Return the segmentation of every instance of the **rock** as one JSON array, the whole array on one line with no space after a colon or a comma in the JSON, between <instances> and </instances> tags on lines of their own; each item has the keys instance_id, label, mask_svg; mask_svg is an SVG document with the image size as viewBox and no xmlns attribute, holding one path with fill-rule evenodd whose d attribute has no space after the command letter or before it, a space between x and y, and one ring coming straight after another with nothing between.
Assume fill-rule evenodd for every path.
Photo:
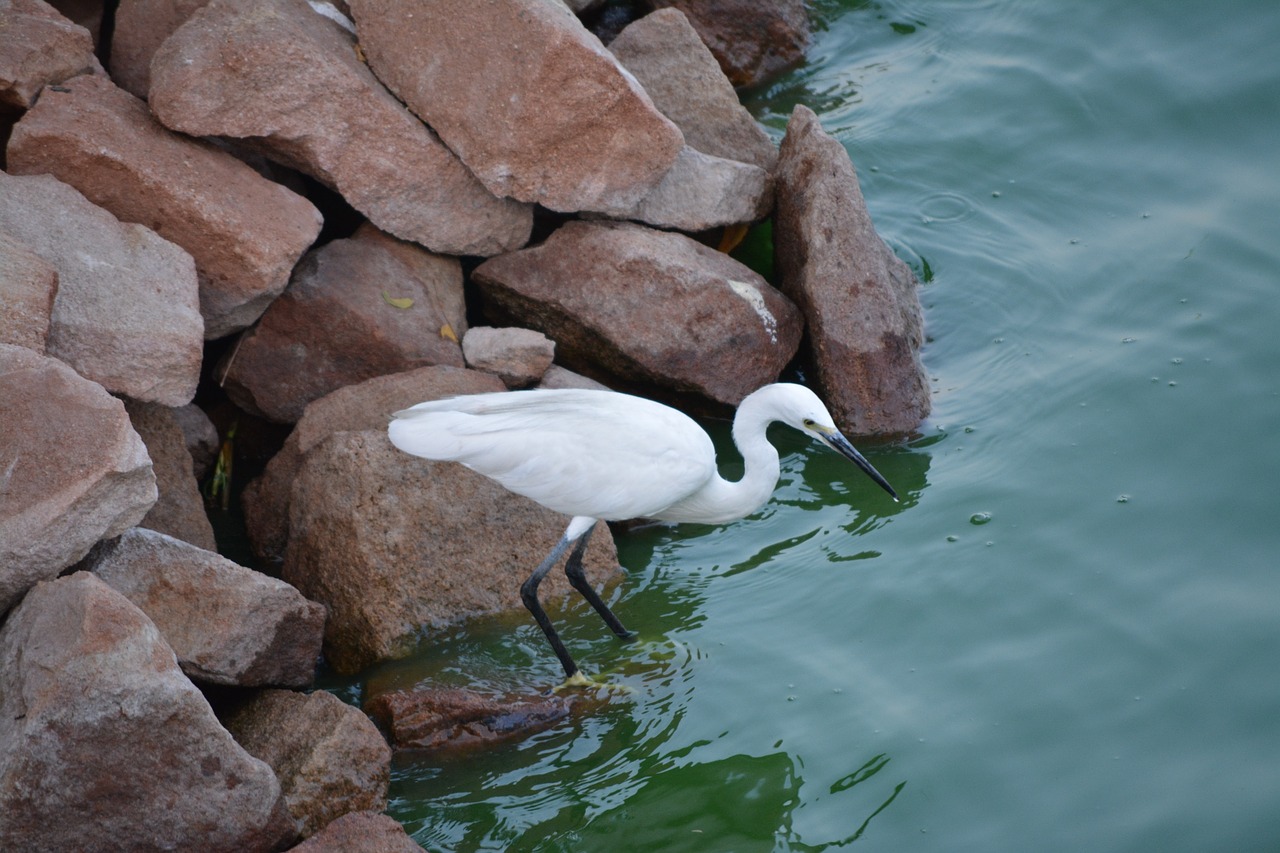
<instances>
[{"instance_id":1,"label":"rock","mask_svg":"<svg viewBox=\"0 0 1280 853\"><path fill-rule=\"evenodd\" d=\"M286 690L264 690L223 720L225 726L247 752L271 766L279 778L285 802L294 820L299 837L311 836L345 813L386 809L390 772L391 750L373 722L358 709L346 704L329 692L317 691L308 695Z\"/></svg>"},{"instance_id":2,"label":"rock","mask_svg":"<svg viewBox=\"0 0 1280 853\"><path fill-rule=\"evenodd\" d=\"M477 327L469 330L463 341L463 352L468 368L498 375L509 389L525 388L539 382L554 359L555 343L544 335L533 330L514 327Z\"/></svg>"},{"instance_id":3,"label":"rock","mask_svg":"<svg viewBox=\"0 0 1280 853\"><path fill-rule=\"evenodd\" d=\"M659 8L674 7L682 11L719 63L731 83L737 87L749 87L767 81L800 62L804 57L809 41L809 24L804 0L778 0L763 4L755 0L649 0L652 5Z\"/></svg>"},{"instance_id":4,"label":"rock","mask_svg":"<svg viewBox=\"0 0 1280 853\"><path fill-rule=\"evenodd\" d=\"M321 214L307 200L261 175L228 153L209 144L172 133L155 121L145 103L100 77L81 76L48 93L16 125L7 150L10 174L51 174L125 222L141 223L189 252L196 263L206 339L218 338L251 325L284 289L294 265L320 232Z\"/></svg>"},{"instance_id":5,"label":"rock","mask_svg":"<svg viewBox=\"0 0 1280 853\"><path fill-rule=\"evenodd\" d=\"M57 270L22 243L0 232L0 303L5 308L0 314L0 342L29 348L43 354L46 350L51 316L58 287Z\"/></svg>"},{"instance_id":6,"label":"rock","mask_svg":"<svg viewBox=\"0 0 1280 853\"><path fill-rule=\"evenodd\" d=\"M150 87L150 63L156 51L165 40L209 0L120 0L115 15L110 57L111 78L122 88L140 98L146 100Z\"/></svg>"},{"instance_id":7,"label":"rock","mask_svg":"<svg viewBox=\"0 0 1280 853\"><path fill-rule=\"evenodd\" d=\"M654 383L681 393L694 393L719 403L735 404L754 389L775 380L799 347L802 320L794 305L746 266L687 237L627 223L568 222L541 245L486 261L471 276L491 305L522 324L541 330L556 341L558 356L567 367L589 374L601 369L628 381Z\"/></svg>"},{"instance_id":8,"label":"rock","mask_svg":"<svg viewBox=\"0 0 1280 853\"><path fill-rule=\"evenodd\" d=\"M189 677L205 683L251 687L268 685L302 687L312 684L326 615L322 606L307 600L286 583L238 565L222 557L155 531L136 527L95 547L78 567L92 572L147 613L176 655L180 666Z\"/></svg>"},{"instance_id":9,"label":"rock","mask_svg":"<svg viewBox=\"0 0 1280 853\"><path fill-rule=\"evenodd\" d=\"M657 110L637 82L565 6L543 0L491 0L482 4L464 0L355 0L351 4L364 52L378 77L438 134L492 192L566 212L632 205L647 194L670 169L683 143L679 130Z\"/></svg>"},{"instance_id":10,"label":"rock","mask_svg":"<svg viewBox=\"0 0 1280 853\"><path fill-rule=\"evenodd\" d=\"M913 430L930 412L929 386L919 353L923 340L923 323L915 276L877 234L862 196L853 164L843 146L823 131L814 112L797 105L788 124L777 169L778 208L773 229L780 287L800 305L809 325L810 350L816 373L814 378L838 425L852 434L899 433Z\"/></svg>"},{"instance_id":11,"label":"rock","mask_svg":"<svg viewBox=\"0 0 1280 853\"><path fill-rule=\"evenodd\" d=\"M553 364L545 372L539 385L540 388L552 389L575 388L581 389L610 390L606 385L557 365Z\"/></svg>"},{"instance_id":12,"label":"rock","mask_svg":"<svg viewBox=\"0 0 1280 853\"><path fill-rule=\"evenodd\" d=\"M396 820L384 814L369 811L346 814L329 824L322 830L290 850L294 853L396 853L419 853L424 849L411 839Z\"/></svg>"},{"instance_id":13,"label":"rock","mask_svg":"<svg viewBox=\"0 0 1280 853\"><path fill-rule=\"evenodd\" d=\"M0 549L0 616L39 580L54 578L61 570L81 559L99 539L118 535L142 520L157 498L156 482L145 446L131 425L121 402L93 382L84 379L60 361L17 346L0 344Z\"/></svg>"},{"instance_id":14,"label":"rock","mask_svg":"<svg viewBox=\"0 0 1280 853\"><path fill-rule=\"evenodd\" d=\"M48 353L64 361L85 377L136 399L176 406L189 402L194 395L203 355L203 322L199 312L196 270L190 254L141 225L123 223L52 176L10 176L0 171L0 227L58 270L59 286L50 323Z\"/></svg>"},{"instance_id":15,"label":"rock","mask_svg":"<svg viewBox=\"0 0 1280 853\"><path fill-rule=\"evenodd\" d=\"M0 850L270 850L286 844L294 831L280 798L280 786L270 768L241 749L217 721L204 697L180 672L170 651L149 619L130 602L89 573L77 573L33 588L0 630Z\"/></svg>"},{"instance_id":16,"label":"rock","mask_svg":"<svg viewBox=\"0 0 1280 853\"><path fill-rule=\"evenodd\" d=\"M185 438L172 409L161 405L125 400L125 407L132 425L143 441L151 459L159 494L156 503L139 524L143 527L165 533L209 551L217 551L216 541L193 471L192 459L187 447Z\"/></svg>"},{"instance_id":17,"label":"rock","mask_svg":"<svg viewBox=\"0 0 1280 853\"><path fill-rule=\"evenodd\" d=\"M192 461L193 473L197 481L201 480L212 465L221 445L217 430L208 416L203 410L193 403L170 410L183 434L185 443Z\"/></svg>"},{"instance_id":18,"label":"rock","mask_svg":"<svg viewBox=\"0 0 1280 853\"><path fill-rule=\"evenodd\" d=\"M242 494L249 540L262 562L277 564L282 561L288 538L288 518L293 482L305 454L334 432L385 428L392 413L420 402L463 394L503 391L506 386L492 374L444 366L435 366L379 377L339 389L309 404L281 449L269 462L262 475L249 483Z\"/></svg>"},{"instance_id":19,"label":"rock","mask_svg":"<svg viewBox=\"0 0 1280 853\"><path fill-rule=\"evenodd\" d=\"M86 29L73 23L42 0L2 0L0 6L0 61L0 111L29 109L42 88L97 69L92 37Z\"/></svg>"},{"instance_id":20,"label":"rock","mask_svg":"<svg viewBox=\"0 0 1280 853\"><path fill-rule=\"evenodd\" d=\"M768 135L740 102L736 93L717 62L683 12L671 8L658 10L630 24L609 45L609 49L642 84L657 108L681 129L687 145L708 155L753 164L767 171L772 169L777 159L777 148Z\"/></svg>"},{"instance_id":21,"label":"rock","mask_svg":"<svg viewBox=\"0 0 1280 853\"><path fill-rule=\"evenodd\" d=\"M308 403L340 387L374 377L433 364L464 365L458 338L466 331L462 273L458 259L436 255L396 240L370 227L362 227L353 238L333 241L307 255L299 265L286 292L274 302L261 319L226 356L218 374L231 398L243 409L279 423L296 422Z\"/></svg>"},{"instance_id":22,"label":"rock","mask_svg":"<svg viewBox=\"0 0 1280 853\"><path fill-rule=\"evenodd\" d=\"M634 219L658 227L694 232L763 219L773 205L773 181L766 171L754 165L716 157L685 147L668 173L652 191L633 205L600 205L597 212L618 219Z\"/></svg>"},{"instance_id":23,"label":"rock","mask_svg":"<svg viewBox=\"0 0 1280 853\"><path fill-rule=\"evenodd\" d=\"M524 245L532 228L532 207L492 195L436 137L386 91L357 57L353 35L304 0L261 0L253 3L215 0L191 16L157 51L151 65L150 106L163 125L196 136L220 136L244 142L269 157L310 175L333 188L380 229L445 254L488 256Z\"/></svg>"},{"instance_id":24,"label":"rock","mask_svg":"<svg viewBox=\"0 0 1280 853\"><path fill-rule=\"evenodd\" d=\"M389 735L393 748L455 753L525 737L548 728L568 717L577 704L599 705L598 700L580 693L495 698L464 689L439 688L413 691L397 691L378 694L366 703L366 710Z\"/></svg>"},{"instance_id":25,"label":"rock","mask_svg":"<svg viewBox=\"0 0 1280 853\"><path fill-rule=\"evenodd\" d=\"M566 519L457 464L428 462L395 450L383 429L336 433L308 452L294 483L283 577L330 610L324 646L327 660L338 673L352 673L380 660L403 656L422 637L421 628L439 628L471 616L521 608L519 586L562 536ZM606 528L593 536L584 561L588 576L597 587L617 571L616 550ZM554 572L542 586L544 602L567 594L570 588L562 572Z\"/></svg>"}]
</instances>

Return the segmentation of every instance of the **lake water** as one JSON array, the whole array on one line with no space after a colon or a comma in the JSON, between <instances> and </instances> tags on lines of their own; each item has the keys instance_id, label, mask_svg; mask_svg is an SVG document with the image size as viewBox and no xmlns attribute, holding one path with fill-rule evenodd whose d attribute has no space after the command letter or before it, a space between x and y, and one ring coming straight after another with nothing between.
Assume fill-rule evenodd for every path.
<instances>
[{"instance_id":1,"label":"lake water","mask_svg":"<svg viewBox=\"0 0 1280 853\"><path fill-rule=\"evenodd\" d=\"M856 849L899 851L1271 851L1280 849L1280 168L1280 4L1259 2L815 2L816 33L808 64L747 101L778 136L794 103L809 104L850 151L879 231L922 278L935 413L912 440L862 447L904 498L897 505L841 459L775 427L785 471L775 499L754 518L719 528L654 526L617 537L627 577L612 595L616 611L642 642L619 645L581 600L554 614L580 663L635 691L584 718L463 762L398 761L390 811L430 850L741 851ZM474 623L433 643L418 659L374 672L373 681L552 685L559 669L530 619L522 614Z\"/></svg>"}]
</instances>

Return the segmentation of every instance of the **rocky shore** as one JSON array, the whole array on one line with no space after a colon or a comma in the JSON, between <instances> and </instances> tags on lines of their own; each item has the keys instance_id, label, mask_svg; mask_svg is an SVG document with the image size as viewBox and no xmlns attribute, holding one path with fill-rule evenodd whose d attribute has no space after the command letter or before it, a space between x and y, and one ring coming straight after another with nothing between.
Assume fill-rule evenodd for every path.
<instances>
[{"instance_id":1,"label":"rocky shore","mask_svg":"<svg viewBox=\"0 0 1280 853\"><path fill-rule=\"evenodd\" d=\"M392 449L384 433L389 413L431 398L508 389L605 385L716 413L798 364L849 434L909 433L930 411L917 280L874 231L848 154L806 107L796 106L779 149L740 104L736 93L802 61L809 30L803 1L653 0L648 8L590 0L215 0L83 2L0 0L0 720L0 850L419 850L385 810L392 748L470 748L590 707L549 696L482 697L459 690L370 696L365 712L311 687L320 663L347 675L406 653L433 630L478 615L516 609L529 555L548 552L561 532L561 518L459 466L411 458ZM200 488L257 431L285 437L241 496L256 569L220 556ZM768 221L774 270L755 271L728 254L751 225ZM585 563L595 585L617 579L617 551L607 529L593 538ZM570 592L556 573L544 585L548 599Z\"/></svg>"}]
</instances>

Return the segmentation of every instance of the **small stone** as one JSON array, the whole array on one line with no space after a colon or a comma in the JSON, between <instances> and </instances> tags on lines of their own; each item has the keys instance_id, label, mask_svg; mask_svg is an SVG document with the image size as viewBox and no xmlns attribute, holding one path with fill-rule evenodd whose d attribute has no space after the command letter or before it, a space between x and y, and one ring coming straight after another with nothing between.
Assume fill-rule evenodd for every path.
<instances>
[{"instance_id":1,"label":"small stone","mask_svg":"<svg viewBox=\"0 0 1280 853\"><path fill-rule=\"evenodd\" d=\"M165 533L209 551L217 551L217 546L212 526L204 508L204 502L194 475L192 460L181 428L174 414L176 410L156 404L125 400L125 406L132 425L144 442L151 459L159 493L156 503L139 524L143 527Z\"/></svg>"},{"instance_id":2,"label":"small stone","mask_svg":"<svg viewBox=\"0 0 1280 853\"><path fill-rule=\"evenodd\" d=\"M99 67L94 57L94 43L88 30L73 23L42 0L5 0L0 7L0 76L0 113L10 110L24 110L30 107L44 86L58 83L80 74L95 72Z\"/></svg>"},{"instance_id":3,"label":"small stone","mask_svg":"<svg viewBox=\"0 0 1280 853\"><path fill-rule=\"evenodd\" d=\"M538 382L554 361L555 343L540 332L516 327L499 328L491 327L477 327L469 330L463 341L463 354L469 368L498 375L509 389L525 388Z\"/></svg>"},{"instance_id":4,"label":"small stone","mask_svg":"<svg viewBox=\"0 0 1280 853\"><path fill-rule=\"evenodd\" d=\"M348 813L330 823L322 830L291 849L291 853L350 853L355 850L364 853L420 853L424 849L408 836L402 825L388 815L370 811Z\"/></svg>"}]
</instances>

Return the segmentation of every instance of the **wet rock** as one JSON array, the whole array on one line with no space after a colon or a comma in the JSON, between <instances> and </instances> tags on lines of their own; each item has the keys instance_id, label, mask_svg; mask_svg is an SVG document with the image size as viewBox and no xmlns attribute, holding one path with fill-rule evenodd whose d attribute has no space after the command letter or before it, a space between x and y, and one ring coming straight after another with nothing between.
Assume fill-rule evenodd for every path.
<instances>
[{"instance_id":1,"label":"wet rock","mask_svg":"<svg viewBox=\"0 0 1280 853\"><path fill-rule=\"evenodd\" d=\"M203 321L199 312L196 270L190 255L144 226L124 223L52 176L12 176L0 171L0 231L6 231L59 271L59 286L50 322L48 353L66 362L84 377L132 398L175 406L189 402L194 395L203 355Z\"/></svg>"},{"instance_id":2,"label":"wet rock","mask_svg":"<svg viewBox=\"0 0 1280 853\"><path fill-rule=\"evenodd\" d=\"M44 86L58 83L80 74L91 73L97 68L92 37L86 29L73 23L41 0L5 0L0 6L0 91L0 111L27 109Z\"/></svg>"},{"instance_id":3,"label":"wet rock","mask_svg":"<svg viewBox=\"0 0 1280 853\"><path fill-rule=\"evenodd\" d=\"M321 215L306 199L263 177L230 154L207 143L174 134L155 121L144 103L102 77L82 76L46 93L15 127L8 148L8 168L11 174L52 174L124 222L140 223L188 251L196 263L206 339L218 338L249 326L284 288L295 263L320 233Z\"/></svg>"},{"instance_id":4,"label":"wet rock","mask_svg":"<svg viewBox=\"0 0 1280 853\"><path fill-rule=\"evenodd\" d=\"M285 802L295 822L298 836L309 837L343 814L368 810L383 811L386 807L390 773L391 750L375 725L364 713L325 691L304 694L285 690L264 690L223 720L225 726L247 752L271 766L279 778Z\"/></svg>"},{"instance_id":5,"label":"wet rock","mask_svg":"<svg viewBox=\"0 0 1280 853\"><path fill-rule=\"evenodd\" d=\"M533 330L514 327L476 327L469 330L463 341L463 352L468 368L498 375L509 389L525 388L540 381L554 359L555 343L544 335Z\"/></svg>"},{"instance_id":6,"label":"wet rock","mask_svg":"<svg viewBox=\"0 0 1280 853\"><path fill-rule=\"evenodd\" d=\"M472 277L491 304L524 325L541 330L557 342L557 355L566 367L591 375L601 369L626 380L658 384L674 391L697 394L720 403L737 404L748 392L775 380L799 347L802 320L794 305L746 266L685 236L626 223L570 222L559 229L542 245L489 260L475 270Z\"/></svg>"},{"instance_id":7,"label":"wet rock","mask_svg":"<svg viewBox=\"0 0 1280 853\"><path fill-rule=\"evenodd\" d=\"M683 143L679 130L655 108L643 90L565 6L543 0L496 0L480 4L467 0L357 0L350 4L370 66L395 94L436 131L492 192L566 212L632 205L646 195L670 169Z\"/></svg>"},{"instance_id":8,"label":"wet rock","mask_svg":"<svg viewBox=\"0 0 1280 853\"><path fill-rule=\"evenodd\" d=\"M230 397L243 409L277 422L288 423L298 420L306 404L338 388L373 377L433 364L464 365L458 338L466 331L461 265L456 258L436 255L364 226L350 239L336 240L308 254L299 265L286 292L271 305L258 324L228 351L218 373Z\"/></svg>"},{"instance_id":9,"label":"wet rock","mask_svg":"<svg viewBox=\"0 0 1280 853\"><path fill-rule=\"evenodd\" d=\"M923 340L923 323L915 276L877 234L863 199L852 162L844 146L823 131L814 112L798 105L790 118L778 165L778 208L773 227L780 287L800 305L807 321L816 383L840 427L854 434L897 433L913 430L930 412L929 386L919 353Z\"/></svg>"},{"instance_id":10,"label":"wet rock","mask_svg":"<svg viewBox=\"0 0 1280 853\"><path fill-rule=\"evenodd\" d=\"M491 194L428 128L396 101L357 57L354 37L337 22L319 13L305 0L263 0L254 3L215 0L193 14L156 52L151 65L150 107L165 126L196 136L219 136L244 142L269 157L308 174L331 187L382 230L445 254L486 256L524 245L532 228L532 208Z\"/></svg>"},{"instance_id":11,"label":"wet rock","mask_svg":"<svg viewBox=\"0 0 1280 853\"><path fill-rule=\"evenodd\" d=\"M753 164L766 170L772 170L778 151L768 135L740 102L736 93L717 62L682 11L672 8L658 10L629 25L609 45L609 49L642 84L657 108L682 130L687 145L709 155Z\"/></svg>"},{"instance_id":12,"label":"wet rock","mask_svg":"<svg viewBox=\"0 0 1280 853\"><path fill-rule=\"evenodd\" d=\"M661 8L674 7L683 12L717 60L732 84L737 87L753 86L773 78L802 60L809 43L809 24L804 0L778 0L764 4L754 0L649 0L653 6Z\"/></svg>"},{"instance_id":13,"label":"wet rock","mask_svg":"<svg viewBox=\"0 0 1280 853\"><path fill-rule=\"evenodd\" d=\"M334 432L385 428L392 413L420 402L463 394L503 391L505 387L497 377L490 374L451 367L435 366L379 377L339 389L309 404L281 449L269 462L262 475L249 483L242 495L249 538L255 552L263 562L276 563L282 561L288 538L288 517L294 479L305 454Z\"/></svg>"},{"instance_id":14,"label":"wet rock","mask_svg":"<svg viewBox=\"0 0 1280 853\"><path fill-rule=\"evenodd\" d=\"M206 413L193 403L170 410L182 432L186 446L192 462L193 473L197 481L203 478L213 463L221 444L216 428Z\"/></svg>"},{"instance_id":15,"label":"wet rock","mask_svg":"<svg viewBox=\"0 0 1280 853\"><path fill-rule=\"evenodd\" d=\"M356 850L362 853L419 853L424 849L407 835L402 825L387 815L370 811L351 813L338 818L322 830L290 850L294 853L351 853Z\"/></svg>"},{"instance_id":16,"label":"wet rock","mask_svg":"<svg viewBox=\"0 0 1280 853\"><path fill-rule=\"evenodd\" d=\"M0 850L270 850L286 844L294 832L280 798L280 786L270 768L241 749L217 721L204 697L180 672L169 649L149 619L128 600L89 573L79 573L36 586L0 629Z\"/></svg>"},{"instance_id":17,"label":"wet rock","mask_svg":"<svg viewBox=\"0 0 1280 853\"><path fill-rule=\"evenodd\" d=\"M170 535L203 549L216 552L217 545L193 471L192 459L187 447L185 438L172 409L156 404L125 400L125 405L131 424L143 441L151 458L159 494L156 503L138 525Z\"/></svg>"},{"instance_id":18,"label":"wet rock","mask_svg":"<svg viewBox=\"0 0 1280 853\"><path fill-rule=\"evenodd\" d=\"M389 444L384 429L335 433L308 452L295 480L290 509L290 533L282 575L309 597L330 608L325 640L325 656L337 672L351 673L380 660L402 656L422 637L421 629L441 627L475 615L522 608L518 587L561 537L566 519L455 463L435 463L406 455ZM589 579L598 586L617 572L616 550L606 528L593 536L584 561ZM553 572L542 586L544 601L568 594L570 588L562 572Z\"/></svg>"},{"instance_id":19,"label":"wet rock","mask_svg":"<svg viewBox=\"0 0 1280 853\"><path fill-rule=\"evenodd\" d=\"M210 0L120 0L115 14L110 56L110 70L112 79L122 88L140 98L146 99L150 88L150 63L159 46L194 13L207 4Z\"/></svg>"},{"instance_id":20,"label":"wet rock","mask_svg":"<svg viewBox=\"0 0 1280 853\"><path fill-rule=\"evenodd\" d=\"M52 578L84 556L99 539L118 535L142 520L157 498L156 485L146 448L130 423L122 403L93 382L84 379L60 361L21 347L0 344L0 549L0 615L7 611L36 581Z\"/></svg>"},{"instance_id":21,"label":"wet rock","mask_svg":"<svg viewBox=\"0 0 1280 853\"><path fill-rule=\"evenodd\" d=\"M366 703L366 710L388 734L394 748L449 752L460 752L501 742L519 739L546 729L568 717L577 705L598 703L581 693L519 697L489 697L470 690L442 688L438 689L390 692L379 694Z\"/></svg>"},{"instance_id":22,"label":"wet rock","mask_svg":"<svg viewBox=\"0 0 1280 853\"><path fill-rule=\"evenodd\" d=\"M557 365L553 364L545 372L539 385L540 388L552 389L575 388L581 389L610 390L606 385Z\"/></svg>"},{"instance_id":23,"label":"wet rock","mask_svg":"<svg viewBox=\"0 0 1280 853\"><path fill-rule=\"evenodd\" d=\"M149 616L177 656L180 667L194 680L221 685L306 687L311 684L319 655L325 615L323 606L307 600L286 583L238 565L220 556L150 529L134 528L95 547L80 565L124 595Z\"/></svg>"},{"instance_id":24,"label":"wet rock","mask_svg":"<svg viewBox=\"0 0 1280 853\"><path fill-rule=\"evenodd\" d=\"M0 342L29 348L42 354L46 351L51 316L58 287L58 278L56 269L21 243L4 233L0 233L0 304L5 308L0 314Z\"/></svg>"}]
</instances>

